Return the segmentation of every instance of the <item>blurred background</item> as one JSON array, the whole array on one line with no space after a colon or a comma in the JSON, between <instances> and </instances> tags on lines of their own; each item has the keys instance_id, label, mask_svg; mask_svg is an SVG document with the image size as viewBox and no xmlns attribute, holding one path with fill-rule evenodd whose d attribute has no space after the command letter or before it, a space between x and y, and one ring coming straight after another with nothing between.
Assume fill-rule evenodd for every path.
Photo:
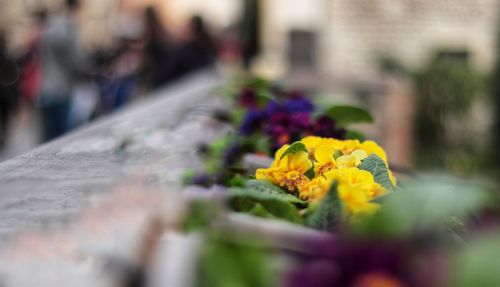
<instances>
[{"instance_id":1,"label":"blurred background","mask_svg":"<svg viewBox=\"0 0 500 287\"><path fill-rule=\"evenodd\" d=\"M500 140L500 5L497 0L404 0L351 1L347 0L130 0L0 0L0 158L7 159L149 95L153 91L199 69L211 68L229 78L242 71L249 71L308 91L330 102L353 103L366 107L375 115L377 125L359 127L371 137L381 142L396 168L403 170L424 169L444 169L459 175L497 176Z\"/></svg>"}]
</instances>

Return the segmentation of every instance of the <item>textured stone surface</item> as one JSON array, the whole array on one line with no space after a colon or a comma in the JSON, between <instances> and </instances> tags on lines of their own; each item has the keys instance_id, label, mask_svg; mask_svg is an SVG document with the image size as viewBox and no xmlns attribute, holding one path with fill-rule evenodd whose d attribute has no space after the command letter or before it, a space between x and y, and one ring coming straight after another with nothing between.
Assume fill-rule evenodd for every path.
<instances>
[{"instance_id":1,"label":"textured stone surface","mask_svg":"<svg viewBox=\"0 0 500 287\"><path fill-rule=\"evenodd\" d=\"M213 90L219 80L211 73L201 73L174 85L110 117L98 121L73 133L18 157L4 162L0 164L0 249L13 235L26 230L47 230L58 229L77 217L95 196L105 192L114 184L132 176L141 175L154 185L162 185L178 181L184 169L196 161L195 145L211 134L203 132L211 107L214 103Z\"/></svg>"},{"instance_id":2,"label":"textured stone surface","mask_svg":"<svg viewBox=\"0 0 500 287\"><path fill-rule=\"evenodd\" d=\"M114 258L123 263L134 264L140 259L138 248L143 238L145 229L152 220L158 216L172 220L179 217L184 206L179 198L181 177L185 169L200 166L195 147L200 143L212 141L228 128L214 121L211 116L212 109L223 105L214 90L223 81L210 70L189 77L110 117L98 121L73 133L18 157L0 164L0 286L42 286L78 286L117 286L108 281L120 278L120 274L114 274L107 258Z\"/></svg>"}]
</instances>

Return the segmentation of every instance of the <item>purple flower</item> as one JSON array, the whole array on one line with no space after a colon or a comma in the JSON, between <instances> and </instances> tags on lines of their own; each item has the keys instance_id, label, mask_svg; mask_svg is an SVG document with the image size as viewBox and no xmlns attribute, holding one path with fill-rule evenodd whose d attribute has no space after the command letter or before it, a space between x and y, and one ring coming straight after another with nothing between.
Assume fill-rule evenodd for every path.
<instances>
[{"instance_id":1,"label":"purple flower","mask_svg":"<svg viewBox=\"0 0 500 287\"><path fill-rule=\"evenodd\" d=\"M193 177L192 182L193 185L197 185L205 187L208 187L212 185L212 180L210 176L208 174L204 173L200 173L198 174L197 174Z\"/></svg>"},{"instance_id":2,"label":"purple flower","mask_svg":"<svg viewBox=\"0 0 500 287\"><path fill-rule=\"evenodd\" d=\"M276 112L270 116L264 128L264 133L270 136L277 145L280 146L294 140L298 140L304 133L310 129L311 121L310 114L302 112L298 113Z\"/></svg>"},{"instance_id":3,"label":"purple flower","mask_svg":"<svg viewBox=\"0 0 500 287\"><path fill-rule=\"evenodd\" d=\"M346 130L343 128L338 128L337 129L335 120L323 115L318 118L315 122L312 129L312 134L317 135L315 136L334 138L340 139L344 139L346 134Z\"/></svg>"},{"instance_id":4,"label":"purple flower","mask_svg":"<svg viewBox=\"0 0 500 287\"><path fill-rule=\"evenodd\" d=\"M283 106L286 111L290 113L310 113L314 111L314 106L312 102L309 99L305 98L298 98L294 99L290 99L284 102Z\"/></svg>"},{"instance_id":5,"label":"purple flower","mask_svg":"<svg viewBox=\"0 0 500 287\"><path fill-rule=\"evenodd\" d=\"M290 99L286 100L282 103L274 101L269 102L266 108L267 112L271 114L278 112L297 113L310 113L314 111L314 105L309 99L300 97L301 98Z\"/></svg>"},{"instance_id":6,"label":"purple flower","mask_svg":"<svg viewBox=\"0 0 500 287\"><path fill-rule=\"evenodd\" d=\"M241 158L244 152L243 146L238 142L236 142L224 150L223 159L223 167L228 168L229 168L238 162Z\"/></svg>"},{"instance_id":7,"label":"purple flower","mask_svg":"<svg viewBox=\"0 0 500 287\"><path fill-rule=\"evenodd\" d=\"M297 261L287 274L285 287L348 286L356 287L361 286L388 286L392 287L419 286L414 283L412 271L408 266L413 259L412 255L404 244L397 242L359 241L338 237L333 237L329 239L311 239L304 243L306 252L296 256Z\"/></svg>"},{"instance_id":8,"label":"purple flower","mask_svg":"<svg viewBox=\"0 0 500 287\"><path fill-rule=\"evenodd\" d=\"M248 88L243 88L240 92L238 99L238 103L241 107L252 108L257 108L258 106L258 98L256 93L254 89L250 88L246 87Z\"/></svg>"},{"instance_id":9,"label":"purple flower","mask_svg":"<svg viewBox=\"0 0 500 287\"><path fill-rule=\"evenodd\" d=\"M243 135L249 135L261 129L263 124L267 118L268 114L265 110L249 109L246 114L242 123L239 129L239 132Z\"/></svg>"}]
</instances>

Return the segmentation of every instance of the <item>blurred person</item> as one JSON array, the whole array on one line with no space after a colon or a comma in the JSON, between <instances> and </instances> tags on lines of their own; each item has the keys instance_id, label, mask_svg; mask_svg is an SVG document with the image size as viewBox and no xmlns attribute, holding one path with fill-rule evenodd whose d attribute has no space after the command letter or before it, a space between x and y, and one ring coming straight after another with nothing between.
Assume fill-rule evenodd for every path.
<instances>
[{"instance_id":1,"label":"blurred person","mask_svg":"<svg viewBox=\"0 0 500 287\"><path fill-rule=\"evenodd\" d=\"M243 67L248 70L249 69L254 58L259 54L260 50L260 9L259 0L244 0L243 9L243 13L241 17L240 30L240 35L243 46Z\"/></svg>"},{"instance_id":2,"label":"blurred person","mask_svg":"<svg viewBox=\"0 0 500 287\"><path fill-rule=\"evenodd\" d=\"M183 74L188 73L195 70L213 65L215 62L217 54L216 44L213 38L210 34L203 19L198 15L192 17L189 22L188 39L185 44L180 47L179 52L179 56L176 58L181 60L179 73Z\"/></svg>"},{"instance_id":3,"label":"blurred person","mask_svg":"<svg viewBox=\"0 0 500 287\"><path fill-rule=\"evenodd\" d=\"M41 80L40 46L42 34L47 18L47 13L46 9L39 9L32 15L35 21L31 37L29 41L27 51L20 61L21 73L19 87L19 93L25 102L31 103L35 103L35 102L40 90Z\"/></svg>"},{"instance_id":4,"label":"blurred person","mask_svg":"<svg viewBox=\"0 0 500 287\"><path fill-rule=\"evenodd\" d=\"M174 55L175 51L174 46L167 32L161 23L161 22L154 7L147 7L144 12L145 22L144 41L145 41L143 61L141 71L143 85L148 89L154 89L178 77L178 63Z\"/></svg>"},{"instance_id":5,"label":"blurred person","mask_svg":"<svg viewBox=\"0 0 500 287\"><path fill-rule=\"evenodd\" d=\"M139 80L139 75L144 55L143 51L144 47L144 35L145 27L144 14L139 11L129 11L123 7L124 2L119 0L119 5L116 17L112 23L112 31L113 35L117 40L113 46L101 49L96 53L97 65L97 80L100 98L95 115L102 115L113 111L129 103L137 94L137 88ZM145 77L141 78L146 82Z\"/></svg>"},{"instance_id":6,"label":"blurred person","mask_svg":"<svg viewBox=\"0 0 500 287\"><path fill-rule=\"evenodd\" d=\"M180 43L176 43L168 37L167 33L162 26L153 8L146 9L146 35L147 43L145 49L144 60L145 74L149 80L149 87L154 89L198 69L208 67L214 64L217 55L217 51L215 42L208 30L203 19L199 16L193 16L188 23L188 28L185 34L185 39Z\"/></svg>"},{"instance_id":7,"label":"blurred person","mask_svg":"<svg viewBox=\"0 0 500 287\"><path fill-rule=\"evenodd\" d=\"M8 132L9 120L16 103L16 86L19 76L19 70L15 60L7 53L5 35L0 31L0 147L4 147Z\"/></svg>"},{"instance_id":8,"label":"blurred person","mask_svg":"<svg viewBox=\"0 0 500 287\"><path fill-rule=\"evenodd\" d=\"M71 97L78 80L80 76L84 74L86 64L85 57L78 43L78 30L76 21L77 13L80 7L78 0L66 0L64 7L60 12L50 17L46 28L43 33L41 43L41 58L42 74L41 89L38 102L41 111L43 130L43 136L45 141L53 139L65 133L68 129L68 119L71 102Z\"/></svg>"},{"instance_id":9,"label":"blurred person","mask_svg":"<svg viewBox=\"0 0 500 287\"><path fill-rule=\"evenodd\" d=\"M218 56L221 61L231 63L239 61L242 57L242 44L238 32L238 27L235 25L231 25L224 30L220 39L219 48L219 54Z\"/></svg>"},{"instance_id":10,"label":"blurred person","mask_svg":"<svg viewBox=\"0 0 500 287\"><path fill-rule=\"evenodd\" d=\"M98 83L100 94L99 113L104 114L110 112L127 104L134 96L141 58L141 53L134 40L126 39L121 39L117 48L106 51L100 51L98 57Z\"/></svg>"}]
</instances>

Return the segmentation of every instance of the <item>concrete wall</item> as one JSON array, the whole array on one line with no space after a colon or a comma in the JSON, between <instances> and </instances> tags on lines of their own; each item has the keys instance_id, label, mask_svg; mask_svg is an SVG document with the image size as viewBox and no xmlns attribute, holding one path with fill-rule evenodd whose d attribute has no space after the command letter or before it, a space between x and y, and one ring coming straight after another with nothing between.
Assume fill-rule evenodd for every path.
<instances>
[{"instance_id":1,"label":"concrete wall","mask_svg":"<svg viewBox=\"0 0 500 287\"><path fill-rule=\"evenodd\" d=\"M324 69L334 74L369 76L375 73L374 65L377 55L385 53L398 58L410 66L419 66L435 47L447 47L468 48L473 54L473 60L481 68L485 70L490 69L494 55L494 44L497 27L500 23L498 19L500 4L497 0L358 0L354 1L342 0L332 0L331 17L328 24L326 44L323 49Z\"/></svg>"}]
</instances>

